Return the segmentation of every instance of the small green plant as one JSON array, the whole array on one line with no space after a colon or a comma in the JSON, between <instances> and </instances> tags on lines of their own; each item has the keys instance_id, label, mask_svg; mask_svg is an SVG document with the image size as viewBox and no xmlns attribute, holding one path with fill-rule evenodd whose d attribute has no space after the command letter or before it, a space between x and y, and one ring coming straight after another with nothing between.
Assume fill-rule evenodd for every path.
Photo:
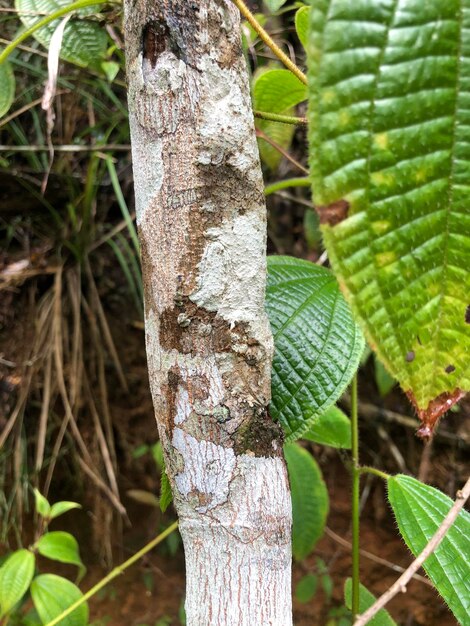
<instances>
[{"instance_id":1,"label":"small green plant","mask_svg":"<svg viewBox=\"0 0 470 626\"><path fill-rule=\"evenodd\" d=\"M5 623L25 624L29 626L46 624L62 612L74 602L82 597L80 589L68 579L51 573L42 573L38 571L37 555L62 563L73 565L78 568L76 582L78 583L85 574L86 569L81 560L77 541L70 533L62 531L49 531L48 527L51 521L67 512L81 507L78 503L69 501L57 502L51 505L39 491L34 489L35 507L39 520L37 535L34 542L30 547L17 550L7 555L0 568L0 618ZM63 626L85 626L88 622L88 605L84 603L62 622ZM34 611L28 610L28 598L32 600Z\"/></svg>"}]
</instances>

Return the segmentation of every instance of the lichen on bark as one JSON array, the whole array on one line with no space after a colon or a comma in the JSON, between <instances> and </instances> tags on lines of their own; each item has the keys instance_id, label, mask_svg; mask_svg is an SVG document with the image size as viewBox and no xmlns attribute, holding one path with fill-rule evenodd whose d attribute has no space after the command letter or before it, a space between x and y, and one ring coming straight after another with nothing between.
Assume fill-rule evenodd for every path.
<instances>
[{"instance_id":1,"label":"lichen on bark","mask_svg":"<svg viewBox=\"0 0 470 626\"><path fill-rule=\"evenodd\" d=\"M290 543L291 507L280 432L266 413L270 398L270 376L273 342L264 308L266 223L262 178L257 150L245 62L241 51L238 13L229 0L125 0L126 53L129 84L129 106L137 216L142 256L149 375L156 415L185 548L187 574L186 612L189 626L269 624L283 626L291 624L290 589Z\"/></svg>"}]
</instances>

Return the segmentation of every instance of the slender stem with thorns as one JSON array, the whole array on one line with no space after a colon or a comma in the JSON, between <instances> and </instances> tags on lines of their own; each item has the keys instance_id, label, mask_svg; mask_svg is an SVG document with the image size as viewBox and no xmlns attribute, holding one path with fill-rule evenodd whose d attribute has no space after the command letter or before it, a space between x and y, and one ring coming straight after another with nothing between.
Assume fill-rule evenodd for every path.
<instances>
[{"instance_id":1,"label":"slender stem with thorns","mask_svg":"<svg viewBox=\"0 0 470 626\"><path fill-rule=\"evenodd\" d=\"M405 592L407 584L427 559L437 548L455 521L470 495L470 476L462 489L458 492L454 503L438 529L421 553L389 589L364 613L356 619L353 626L363 626L369 622L392 598L400 592Z\"/></svg>"}]
</instances>

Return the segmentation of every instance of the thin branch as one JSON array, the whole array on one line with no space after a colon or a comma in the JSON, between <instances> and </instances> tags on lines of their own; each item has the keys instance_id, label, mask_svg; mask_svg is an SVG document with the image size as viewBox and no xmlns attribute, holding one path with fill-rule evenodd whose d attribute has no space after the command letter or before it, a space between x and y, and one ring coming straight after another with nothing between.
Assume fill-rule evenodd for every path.
<instances>
[{"instance_id":1,"label":"thin branch","mask_svg":"<svg viewBox=\"0 0 470 626\"><path fill-rule=\"evenodd\" d=\"M262 111L254 110L253 113L255 118L287 124L294 125L307 125L308 123L307 119L304 117L289 116L280 114Z\"/></svg>"},{"instance_id":2,"label":"thin branch","mask_svg":"<svg viewBox=\"0 0 470 626\"><path fill-rule=\"evenodd\" d=\"M306 174L309 174L308 170L293 157L281 146L273 140L265 133L259 129L256 129L256 136L263 139L279 152L287 159L298 168Z\"/></svg>"},{"instance_id":3,"label":"thin branch","mask_svg":"<svg viewBox=\"0 0 470 626\"><path fill-rule=\"evenodd\" d=\"M253 28L266 45L269 47L276 56L299 80L305 84L307 84L307 77L277 45L256 19L244 2L241 0L231 0L236 5L240 12Z\"/></svg>"},{"instance_id":4,"label":"thin branch","mask_svg":"<svg viewBox=\"0 0 470 626\"><path fill-rule=\"evenodd\" d=\"M360 548L360 554L366 558L374 562L387 567L394 571L401 573L405 571L405 568L395 563L393 563L366 550ZM325 532L329 537L340 545L350 550L352 549L352 544L329 528L330 527L325 527ZM413 579L418 581L430 587L434 587L430 580L418 574L414 574Z\"/></svg>"},{"instance_id":5,"label":"thin branch","mask_svg":"<svg viewBox=\"0 0 470 626\"><path fill-rule=\"evenodd\" d=\"M266 186L264 190L265 196L273 194L281 190L292 187L310 187L311 183L310 179L307 177L296 177L294 178L286 179L272 183Z\"/></svg>"},{"instance_id":6,"label":"thin branch","mask_svg":"<svg viewBox=\"0 0 470 626\"><path fill-rule=\"evenodd\" d=\"M67 152L71 153L78 152L96 152L119 151L130 151L131 147L129 144L82 145L68 144L62 145L54 145L53 148L55 152ZM17 146L0 145L0 152L49 152L50 146L37 144L38 145Z\"/></svg>"},{"instance_id":7,"label":"thin branch","mask_svg":"<svg viewBox=\"0 0 470 626\"><path fill-rule=\"evenodd\" d=\"M405 592L407 584L427 559L437 548L455 521L470 495L470 476L462 489L457 492L456 499L441 525L420 554L391 587L363 614L354 622L354 626L363 626L369 622L392 598L400 592Z\"/></svg>"}]
</instances>

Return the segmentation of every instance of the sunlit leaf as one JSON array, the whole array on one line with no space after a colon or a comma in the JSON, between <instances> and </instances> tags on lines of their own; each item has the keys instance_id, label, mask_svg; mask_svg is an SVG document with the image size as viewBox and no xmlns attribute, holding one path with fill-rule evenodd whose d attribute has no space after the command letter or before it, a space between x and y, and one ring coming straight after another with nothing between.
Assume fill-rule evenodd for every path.
<instances>
[{"instance_id":1,"label":"sunlit leaf","mask_svg":"<svg viewBox=\"0 0 470 626\"><path fill-rule=\"evenodd\" d=\"M83 595L78 587L65 578L52 574L44 574L35 578L31 585L31 593L34 605L43 623L46 624L58 616L75 602L80 599ZM59 626L86 626L88 622L88 606L85 601L67 617L63 619L59 622Z\"/></svg>"},{"instance_id":2,"label":"sunlit leaf","mask_svg":"<svg viewBox=\"0 0 470 626\"><path fill-rule=\"evenodd\" d=\"M9 556L0 569L0 617L9 613L13 608L22 598L28 589L34 574L35 562L34 554L28 550L24 549L20 549Z\"/></svg>"},{"instance_id":3,"label":"sunlit leaf","mask_svg":"<svg viewBox=\"0 0 470 626\"><path fill-rule=\"evenodd\" d=\"M69 533L62 531L53 531L47 533L40 537L36 544L36 548L41 555L60 562L76 565L79 569L81 578L84 574L86 569L82 562L79 552L79 545L75 538Z\"/></svg>"}]
</instances>

